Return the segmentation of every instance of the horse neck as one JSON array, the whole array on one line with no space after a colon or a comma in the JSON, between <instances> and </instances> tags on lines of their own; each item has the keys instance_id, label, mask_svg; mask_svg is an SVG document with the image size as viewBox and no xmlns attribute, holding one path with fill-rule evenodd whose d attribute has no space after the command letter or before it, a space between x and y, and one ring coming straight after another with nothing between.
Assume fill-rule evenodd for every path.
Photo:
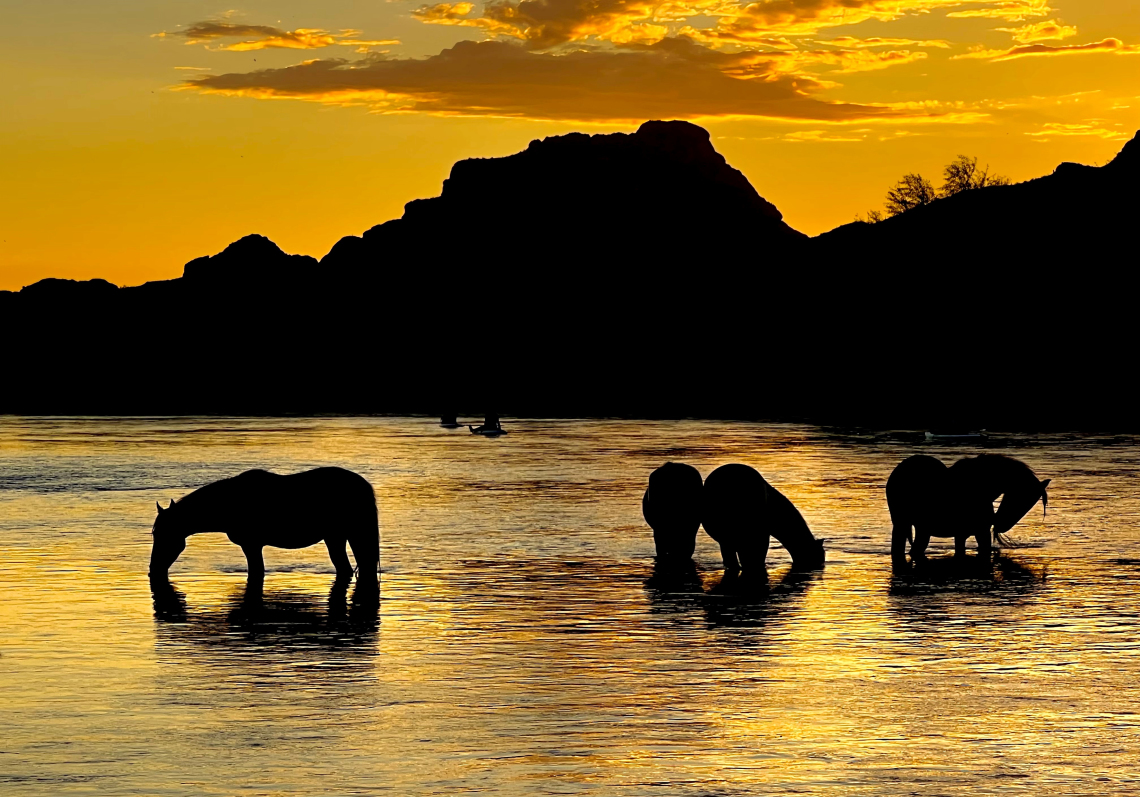
<instances>
[{"instance_id":1,"label":"horse neck","mask_svg":"<svg viewBox=\"0 0 1140 797\"><path fill-rule=\"evenodd\" d=\"M992 493L991 502L1000 495L1033 494L1040 491L1040 485L1033 471L1020 461L1004 457L986 458L981 460L984 483L988 493Z\"/></svg>"},{"instance_id":2,"label":"horse neck","mask_svg":"<svg viewBox=\"0 0 1140 797\"><path fill-rule=\"evenodd\" d=\"M768 485L768 503L769 507L768 528L770 535L778 540L795 562L814 555L814 548L816 541L803 517L790 500L772 486Z\"/></svg>"},{"instance_id":3,"label":"horse neck","mask_svg":"<svg viewBox=\"0 0 1140 797\"><path fill-rule=\"evenodd\" d=\"M222 508L226 486L221 481L194 491L177 503L175 510L179 516L179 533L185 532L186 536L215 531L223 531L218 525L223 516Z\"/></svg>"}]
</instances>

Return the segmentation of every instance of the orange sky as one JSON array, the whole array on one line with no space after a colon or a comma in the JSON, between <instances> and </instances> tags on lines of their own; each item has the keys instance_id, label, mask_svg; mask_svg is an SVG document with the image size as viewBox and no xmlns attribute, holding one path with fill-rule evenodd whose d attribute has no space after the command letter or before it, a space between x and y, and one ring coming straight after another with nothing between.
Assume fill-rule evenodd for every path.
<instances>
[{"instance_id":1,"label":"orange sky","mask_svg":"<svg viewBox=\"0 0 1140 797\"><path fill-rule=\"evenodd\" d=\"M0 289L14 289L44 277L106 278L123 285L178 276L187 259L213 253L248 232L267 235L288 251L322 256L338 238L400 215L405 201L438 193L452 163L462 157L504 155L522 149L531 139L565 132L629 130L648 118L688 118L710 129L715 145L797 229L815 235L880 205L887 186L907 170L938 180L941 166L962 152L1017 180L1046 174L1062 160L1103 163L1140 127L1140 19L1134 0L769 0L753 3L688 0L652 4L634 0L536 0L440 4L370 0L253 2L228 10L200 2L42 0L9 9L0 56L8 79L0 90L0 150L7 155L0 182Z\"/></svg>"}]
</instances>

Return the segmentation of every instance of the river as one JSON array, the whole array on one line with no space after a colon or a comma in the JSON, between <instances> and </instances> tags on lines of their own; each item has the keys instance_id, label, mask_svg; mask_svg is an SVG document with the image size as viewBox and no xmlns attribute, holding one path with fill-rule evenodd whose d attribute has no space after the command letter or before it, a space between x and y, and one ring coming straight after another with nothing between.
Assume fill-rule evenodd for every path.
<instances>
[{"instance_id":1,"label":"river","mask_svg":"<svg viewBox=\"0 0 1140 797\"><path fill-rule=\"evenodd\" d=\"M0 418L0 790L6 795L650 795L971 795L1001 793L1119 794L1140 791L1140 440L1133 437L996 434L982 445L931 444L917 431L873 432L758 422L505 420L508 436L487 440L424 418ZM170 573L176 592L155 602L145 575L156 504L253 467L291 472L322 465L350 467L374 484L382 511L382 582L379 606L331 591L334 572L322 545L299 551L267 549L264 595L246 595L242 552L220 535L195 536ZM695 578L669 581L654 577L652 535L640 517L640 498L651 470L669 459L710 471L724 462L750 463L797 505L828 551L826 568L807 576L789 573L787 555L774 544L768 580L744 591L723 592L718 548L701 532ZM989 569L953 565L949 540L932 543L933 566L922 574L892 574L884 486L893 465L912 453L930 453L948 462L986 449L1016 456L1052 482L1047 517L1038 505L1010 535L1018 542Z\"/></svg>"}]
</instances>

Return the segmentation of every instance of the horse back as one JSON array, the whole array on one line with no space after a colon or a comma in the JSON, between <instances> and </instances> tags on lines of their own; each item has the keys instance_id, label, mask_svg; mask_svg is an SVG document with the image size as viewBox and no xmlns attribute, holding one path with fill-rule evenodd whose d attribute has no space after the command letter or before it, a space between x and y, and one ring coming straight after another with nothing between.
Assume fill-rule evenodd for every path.
<instances>
[{"instance_id":1,"label":"horse back","mask_svg":"<svg viewBox=\"0 0 1140 797\"><path fill-rule=\"evenodd\" d=\"M893 516L914 520L930 511L933 504L939 501L945 491L948 469L944 463L933 457L925 455L914 455L904 460L892 471L886 486L888 506Z\"/></svg>"},{"instance_id":2,"label":"horse back","mask_svg":"<svg viewBox=\"0 0 1140 797\"><path fill-rule=\"evenodd\" d=\"M326 467L295 474L281 475L259 470L248 471L232 479L233 484L226 497L227 506L234 528L231 538L238 542L254 534L267 544L282 547L304 547L327 537L350 537L378 529L377 512L373 488L362 476L342 468Z\"/></svg>"}]
</instances>

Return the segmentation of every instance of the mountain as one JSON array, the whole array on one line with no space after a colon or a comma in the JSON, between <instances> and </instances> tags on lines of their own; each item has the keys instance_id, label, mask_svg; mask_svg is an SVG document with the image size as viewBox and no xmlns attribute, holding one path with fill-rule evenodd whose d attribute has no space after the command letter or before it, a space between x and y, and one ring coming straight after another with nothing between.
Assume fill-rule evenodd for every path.
<instances>
[{"instance_id":1,"label":"mountain","mask_svg":"<svg viewBox=\"0 0 1140 797\"><path fill-rule=\"evenodd\" d=\"M780 212L713 148L708 131L688 122L646 122L633 134L588 135L576 133L533 141L525 151L501 158L463 160L454 165L439 197L408 202L403 217L377 226L358 237L343 238L321 262L331 269L351 269L363 264L382 264L391 257L492 258L500 267L515 268L523 275L555 263L587 268L599 261L620 261L624 268L638 269L638 262L652 256L706 255L711 243L740 255L762 256L765 249L778 253L807 239L784 223ZM726 230L730 234L709 240L716 230Z\"/></svg>"},{"instance_id":2,"label":"mountain","mask_svg":"<svg viewBox=\"0 0 1140 797\"><path fill-rule=\"evenodd\" d=\"M632 134L551 136L507 157L456 163L439 197L409 202L402 217L341 240L322 260L287 254L263 236L249 235L215 255L191 260L180 278L120 289L104 281L47 280L0 296L0 331L11 341L0 411L122 413L439 412L446 408L497 409L505 414L760 417L899 426L1137 426L1130 396L1135 195L1140 146L1135 139L1104 168L1062 164L1054 174L1022 184L971 191L878 223L848 225L811 240L794 230L712 146L707 131L685 122L649 122Z\"/></svg>"}]
</instances>

